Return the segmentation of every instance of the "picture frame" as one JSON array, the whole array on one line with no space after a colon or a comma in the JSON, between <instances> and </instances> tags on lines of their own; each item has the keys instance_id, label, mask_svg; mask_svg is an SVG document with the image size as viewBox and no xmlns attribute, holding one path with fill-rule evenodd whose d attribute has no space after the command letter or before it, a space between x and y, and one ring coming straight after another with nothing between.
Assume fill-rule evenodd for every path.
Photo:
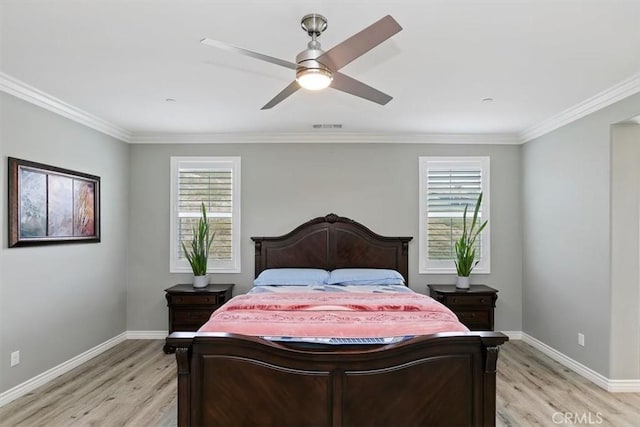
<instances>
[{"instance_id":1,"label":"picture frame","mask_svg":"<svg viewBox=\"0 0 640 427\"><path fill-rule=\"evenodd\" d=\"M88 174L30 161L8 157L8 206L9 210L8 221L8 247L14 247L74 243L100 243L100 177Z\"/></svg>"}]
</instances>

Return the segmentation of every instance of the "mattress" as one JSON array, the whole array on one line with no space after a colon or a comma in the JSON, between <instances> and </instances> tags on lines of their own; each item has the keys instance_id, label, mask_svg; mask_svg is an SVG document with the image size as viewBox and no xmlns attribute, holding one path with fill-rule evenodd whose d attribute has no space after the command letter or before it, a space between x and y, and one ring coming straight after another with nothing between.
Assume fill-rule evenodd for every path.
<instances>
[{"instance_id":1,"label":"mattress","mask_svg":"<svg viewBox=\"0 0 640 427\"><path fill-rule=\"evenodd\" d=\"M282 290L268 291L256 291L235 297L211 315L211 319L200 328L199 332L219 332L258 336L271 340L313 342L331 344L354 343L352 339L372 340L372 343L388 343L420 335L426 335L442 332L468 331L451 310L428 296L412 292L363 292L347 291L333 292L324 290L286 292Z\"/></svg>"}]
</instances>

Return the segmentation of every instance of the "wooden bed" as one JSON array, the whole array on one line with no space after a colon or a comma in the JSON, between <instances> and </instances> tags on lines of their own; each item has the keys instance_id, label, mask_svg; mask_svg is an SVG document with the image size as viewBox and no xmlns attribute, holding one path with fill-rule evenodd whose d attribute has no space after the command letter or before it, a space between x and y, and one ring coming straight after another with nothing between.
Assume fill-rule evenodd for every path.
<instances>
[{"instance_id":1,"label":"wooden bed","mask_svg":"<svg viewBox=\"0 0 640 427\"><path fill-rule=\"evenodd\" d=\"M168 337L167 343L175 348L178 368L178 426L495 426L496 367L499 348L508 338L500 333L486 332L442 333L418 337L396 344L335 347L271 342L255 337L227 334L175 332ZM350 219L331 214L314 219L279 237L255 237L255 275L268 268L313 267L331 270L337 268L386 268L398 270L408 282L408 244L412 237L383 237Z\"/></svg>"}]
</instances>

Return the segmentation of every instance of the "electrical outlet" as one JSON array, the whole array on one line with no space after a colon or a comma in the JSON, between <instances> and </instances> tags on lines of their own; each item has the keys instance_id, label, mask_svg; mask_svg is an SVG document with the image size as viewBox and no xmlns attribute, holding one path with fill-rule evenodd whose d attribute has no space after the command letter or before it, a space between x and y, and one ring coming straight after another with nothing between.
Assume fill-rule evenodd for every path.
<instances>
[{"instance_id":1,"label":"electrical outlet","mask_svg":"<svg viewBox=\"0 0 640 427\"><path fill-rule=\"evenodd\" d=\"M16 351L11 353L11 367L18 365L20 362L20 352L18 351Z\"/></svg>"},{"instance_id":2,"label":"electrical outlet","mask_svg":"<svg viewBox=\"0 0 640 427\"><path fill-rule=\"evenodd\" d=\"M585 346L585 338L584 334L580 333L578 333L578 344L581 346Z\"/></svg>"}]
</instances>

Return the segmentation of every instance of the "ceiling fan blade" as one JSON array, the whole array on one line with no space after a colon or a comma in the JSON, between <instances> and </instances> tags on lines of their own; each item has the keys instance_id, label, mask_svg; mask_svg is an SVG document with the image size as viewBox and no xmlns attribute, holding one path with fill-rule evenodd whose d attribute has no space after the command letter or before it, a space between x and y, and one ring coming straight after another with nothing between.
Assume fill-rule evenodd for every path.
<instances>
[{"instance_id":1,"label":"ceiling fan blade","mask_svg":"<svg viewBox=\"0 0 640 427\"><path fill-rule=\"evenodd\" d=\"M383 42L403 29L392 16L388 15L337 45L319 56L316 60L321 63L329 67L332 71L336 71L345 66L357 58Z\"/></svg>"},{"instance_id":2,"label":"ceiling fan blade","mask_svg":"<svg viewBox=\"0 0 640 427\"><path fill-rule=\"evenodd\" d=\"M298 83L295 80L290 84L272 99L266 104L260 109L262 110L269 109L273 107L297 91L300 87Z\"/></svg>"},{"instance_id":3,"label":"ceiling fan blade","mask_svg":"<svg viewBox=\"0 0 640 427\"><path fill-rule=\"evenodd\" d=\"M332 82L330 86L335 89L345 92L382 105L386 105L393 98L390 96L374 88L369 86L342 73L338 72L334 73Z\"/></svg>"},{"instance_id":4,"label":"ceiling fan blade","mask_svg":"<svg viewBox=\"0 0 640 427\"><path fill-rule=\"evenodd\" d=\"M297 64L284 60L266 55L255 52L212 39L204 38L200 42L206 45L211 46L247 56L258 59L278 65L291 69L297 69Z\"/></svg>"}]
</instances>

